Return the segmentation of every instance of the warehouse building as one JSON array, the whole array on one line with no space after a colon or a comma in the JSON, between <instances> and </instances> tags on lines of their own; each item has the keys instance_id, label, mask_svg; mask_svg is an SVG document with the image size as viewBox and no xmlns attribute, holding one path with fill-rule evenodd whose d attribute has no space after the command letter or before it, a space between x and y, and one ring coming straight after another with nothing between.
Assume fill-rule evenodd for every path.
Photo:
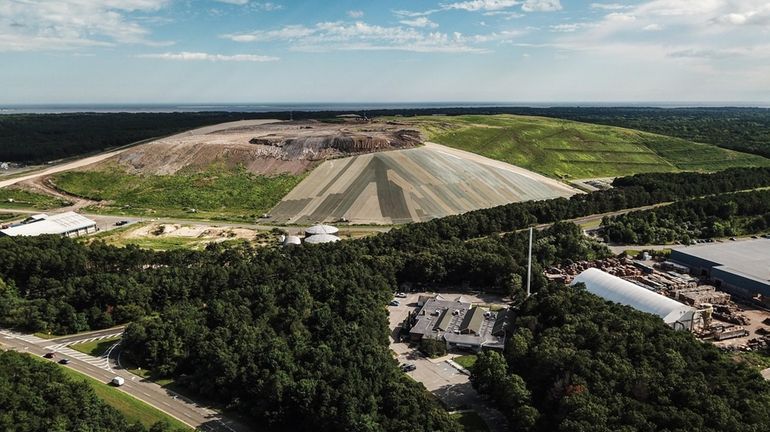
<instances>
[{"instance_id":1,"label":"warehouse building","mask_svg":"<svg viewBox=\"0 0 770 432\"><path fill-rule=\"evenodd\" d=\"M701 245L673 250L669 260L689 268L691 273L700 276L710 278L721 289L739 297L752 298L759 294L765 297L770 297L770 239L756 239L752 240Z\"/></svg>"},{"instance_id":2,"label":"warehouse building","mask_svg":"<svg viewBox=\"0 0 770 432\"><path fill-rule=\"evenodd\" d=\"M431 338L445 341L449 350L456 349L478 351L485 349L503 349L507 330L508 320L507 311L492 312L459 300L452 301L439 298L426 299L413 318L410 333L411 340L417 342L425 338Z\"/></svg>"},{"instance_id":3,"label":"warehouse building","mask_svg":"<svg viewBox=\"0 0 770 432\"><path fill-rule=\"evenodd\" d=\"M74 212L68 212L50 216L45 214L40 214L31 216L22 222L0 231L0 236L8 236L12 237L21 236L58 235L72 237L93 233L98 231L96 222Z\"/></svg>"},{"instance_id":4,"label":"warehouse building","mask_svg":"<svg viewBox=\"0 0 770 432\"><path fill-rule=\"evenodd\" d=\"M577 276L572 283L572 286L582 283L589 292L606 300L628 306L640 311L657 315L667 324L676 329L683 329L692 330L700 318L697 310L650 290L595 268L589 268Z\"/></svg>"}]
</instances>

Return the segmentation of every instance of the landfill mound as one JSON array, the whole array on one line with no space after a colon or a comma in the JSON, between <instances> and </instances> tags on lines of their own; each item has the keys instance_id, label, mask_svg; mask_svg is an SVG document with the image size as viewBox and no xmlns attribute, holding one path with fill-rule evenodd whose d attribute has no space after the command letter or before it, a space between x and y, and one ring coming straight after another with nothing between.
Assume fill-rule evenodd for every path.
<instances>
[{"instance_id":1,"label":"landfill mound","mask_svg":"<svg viewBox=\"0 0 770 432\"><path fill-rule=\"evenodd\" d=\"M237 126L207 133L180 135L143 144L130 149L91 168L96 170L118 165L130 173L141 174L170 175L180 171L191 172L204 171L215 165L227 168L242 167L251 172L264 175L287 174L301 174L325 160L382 151L415 147L422 143L421 133L394 123L353 120L342 120L338 122L301 121Z\"/></svg>"},{"instance_id":2,"label":"landfill mound","mask_svg":"<svg viewBox=\"0 0 770 432\"><path fill-rule=\"evenodd\" d=\"M355 224L397 224L422 221L515 202L572 196L578 191L560 182L521 168L474 154L427 142L424 147L395 151L368 154L327 161L316 168L271 211L272 220L281 223L349 222Z\"/></svg>"}]
</instances>

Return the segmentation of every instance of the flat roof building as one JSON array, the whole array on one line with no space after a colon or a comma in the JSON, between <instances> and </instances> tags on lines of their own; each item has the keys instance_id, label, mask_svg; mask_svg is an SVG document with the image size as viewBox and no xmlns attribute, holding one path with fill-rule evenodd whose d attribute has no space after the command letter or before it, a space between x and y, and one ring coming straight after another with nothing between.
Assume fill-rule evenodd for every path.
<instances>
[{"instance_id":1,"label":"flat roof building","mask_svg":"<svg viewBox=\"0 0 770 432\"><path fill-rule=\"evenodd\" d=\"M50 216L45 214L34 215L21 223L0 231L0 236L27 236L50 235L58 235L72 237L83 235L98 231L96 222L74 212L67 212Z\"/></svg>"},{"instance_id":2,"label":"flat roof building","mask_svg":"<svg viewBox=\"0 0 770 432\"><path fill-rule=\"evenodd\" d=\"M764 297L770 297L770 239L755 239L751 240L699 245L673 250L671 255L670 260L689 268L692 273L699 276L706 276L715 281L718 287L735 295L749 298L761 293Z\"/></svg>"},{"instance_id":3,"label":"flat roof building","mask_svg":"<svg viewBox=\"0 0 770 432\"><path fill-rule=\"evenodd\" d=\"M473 307L472 304L457 300L453 301L440 299L435 297L426 300L415 316L410 331L410 338L414 341L419 341L426 337L445 341L448 348L468 349L477 351L485 348L502 349L504 345L507 327L506 323L508 316L507 311L502 311L498 313L488 311L480 307Z\"/></svg>"}]
</instances>

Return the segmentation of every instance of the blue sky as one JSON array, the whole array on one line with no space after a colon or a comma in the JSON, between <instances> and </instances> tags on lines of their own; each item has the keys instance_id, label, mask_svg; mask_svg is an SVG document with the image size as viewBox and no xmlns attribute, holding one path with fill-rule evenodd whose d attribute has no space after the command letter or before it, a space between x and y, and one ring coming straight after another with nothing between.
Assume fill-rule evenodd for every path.
<instances>
[{"instance_id":1,"label":"blue sky","mask_svg":"<svg viewBox=\"0 0 770 432\"><path fill-rule=\"evenodd\" d=\"M361 102L490 101L507 102L770 102L770 0L660 0L626 1L517 0L270 1L234 0L0 0L0 103L74 103Z\"/></svg>"}]
</instances>

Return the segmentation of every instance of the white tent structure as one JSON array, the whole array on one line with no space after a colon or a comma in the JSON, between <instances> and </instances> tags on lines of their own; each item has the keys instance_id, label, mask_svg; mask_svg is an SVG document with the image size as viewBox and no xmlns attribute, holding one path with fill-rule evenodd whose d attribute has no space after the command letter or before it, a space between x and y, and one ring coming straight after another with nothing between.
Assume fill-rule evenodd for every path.
<instances>
[{"instance_id":1,"label":"white tent structure","mask_svg":"<svg viewBox=\"0 0 770 432\"><path fill-rule=\"evenodd\" d=\"M589 292L606 300L621 304L630 306L640 311L657 315L662 318L665 323L677 329L692 329L695 323L697 310L667 297L595 268L591 268L584 271L573 280L572 286L583 282Z\"/></svg>"},{"instance_id":2,"label":"white tent structure","mask_svg":"<svg viewBox=\"0 0 770 432\"><path fill-rule=\"evenodd\" d=\"M305 231L306 236L321 235L326 234L331 235L335 235L339 233L339 229L333 226L320 224L319 225L315 225L307 228Z\"/></svg>"},{"instance_id":3,"label":"white tent structure","mask_svg":"<svg viewBox=\"0 0 770 432\"><path fill-rule=\"evenodd\" d=\"M67 212L49 216L45 214L34 215L29 218L23 223L6 229L0 230L0 236L36 236L49 234L67 236L72 237L96 232L98 230L96 222L74 212Z\"/></svg>"},{"instance_id":4,"label":"white tent structure","mask_svg":"<svg viewBox=\"0 0 770 432\"><path fill-rule=\"evenodd\" d=\"M339 237L333 235L327 234L317 234L309 236L304 239L305 243L312 244L317 244L330 243L337 242L341 240Z\"/></svg>"}]
</instances>

